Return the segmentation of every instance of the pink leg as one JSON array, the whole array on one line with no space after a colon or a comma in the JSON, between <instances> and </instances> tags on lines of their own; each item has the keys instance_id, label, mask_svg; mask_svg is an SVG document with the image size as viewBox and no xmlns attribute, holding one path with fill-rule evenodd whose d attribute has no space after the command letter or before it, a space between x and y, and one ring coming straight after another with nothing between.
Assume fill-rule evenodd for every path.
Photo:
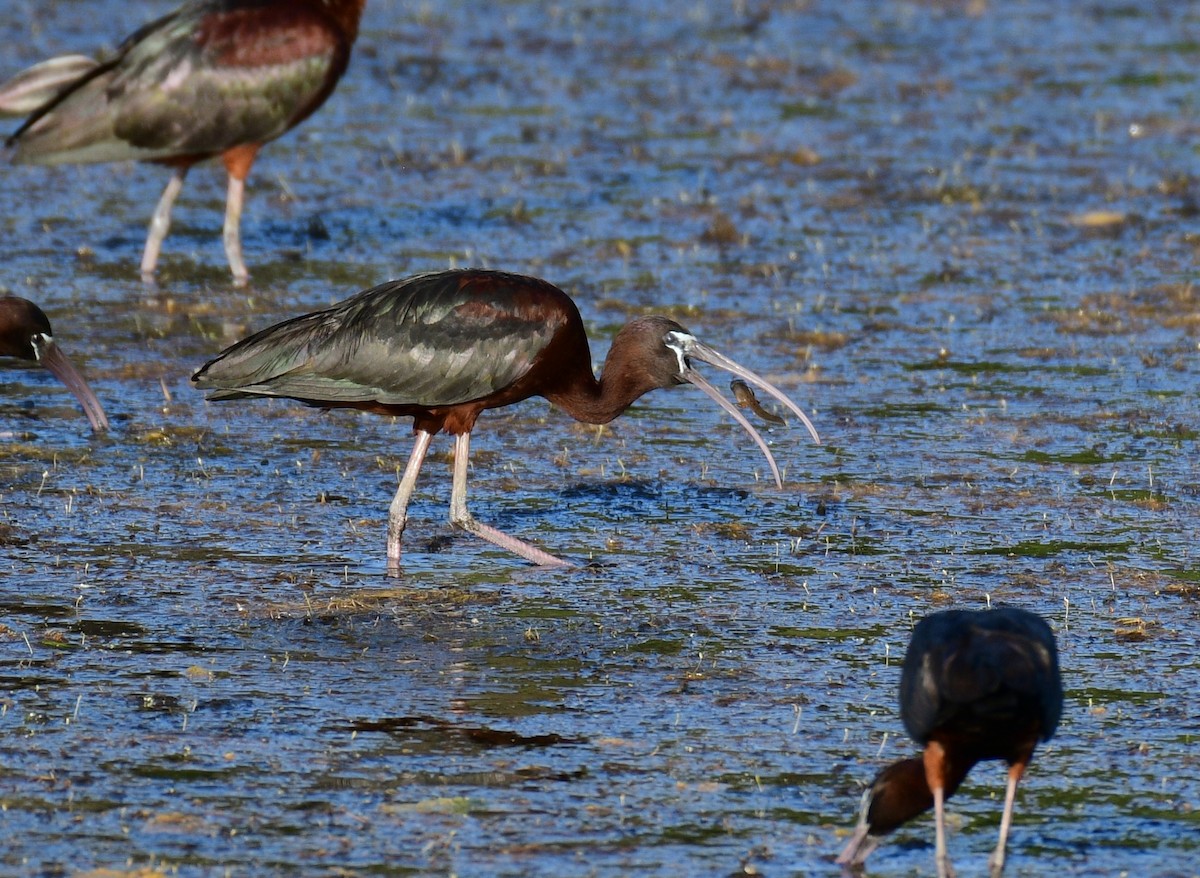
<instances>
[{"instance_id":1,"label":"pink leg","mask_svg":"<svg viewBox=\"0 0 1200 878\"><path fill-rule=\"evenodd\" d=\"M454 467L450 515L451 524L485 539L538 565L568 567L572 565L535 547L480 522L471 515L466 506L466 483L469 458L469 432L456 435Z\"/></svg>"},{"instance_id":2,"label":"pink leg","mask_svg":"<svg viewBox=\"0 0 1200 878\"><path fill-rule=\"evenodd\" d=\"M937 872L938 878L954 878L954 871L949 861L945 837L944 788L938 787L934 791L936 830L936 844Z\"/></svg>"},{"instance_id":3,"label":"pink leg","mask_svg":"<svg viewBox=\"0 0 1200 878\"><path fill-rule=\"evenodd\" d=\"M172 207L180 192L189 168L185 166L176 168L163 192L151 220L141 263L141 271L143 282L152 283L162 244L170 228Z\"/></svg>"},{"instance_id":4,"label":"pink leg","mask_svg":"<svg viewBox=\"0 0 1200 878\"><path fill-rule=\"evenodd\" d=\"M1012 765L1009 770L1006 789L1006 795L998 843L989 860L989 870L991 878L998 878L1002 873L1005 860L1005 852L1007 837L1010 830L1016 790L1025 768L1026 762L1019 762Z\"/></svg>"},{"instance_id":5,"label":"pink leg","mask_svg":"<svg viewBox=\"0 0 1200 878\"><path fill-rule=\"evenodd\" d=\"M949 860L946 842L944 806L945 795L946 755L945 749L939 741L933 739L927 743L923 754L923 758L927 782L934 795L937 874L938 878L954 878L954 872Z\"/></svg>"},{"instance_id":6,"label":"pink leg","mask_svg":"<svg viewBox=\"0 0 1200 878\"><path fill-rule=\"evenodd\" d=\"M843 867L843 871L848 871L860 869L868 856L879 844L882 839L869 836L869 826L864 816L860 821L850 839L835 862Z\"/></svg>"},{"instance_id":7,"label":"pink leg","mask_svg":"<svg viewBox=\"0 0 1200 878\"><path fill-rule=\"evenodd\" d=\"M248 280L248 272L244 263L240 239L240 225L244 201L245 181L261 145L255 142L234 147L226 151L222 157L228 176L227 202L223 230L223 242L235 286L245 285Z\"/></svg>"},{"instance_id":8,"label":"pink leg","mask_svg":"<svg viewBox=\"0 0 1200 878\"><path fill-rule=\"evenodd\" d=\"M223 242L235 285L241 286L248 282L248 271L245 265L240 240L240 224L243 207L245 184L245 180L230 174L228 180L227 201L223 232Z\"/></svg>"},{"instance_id":9,"label":"pink leg","mask_svg":"<svg viewBox=\"0 0 1200 878\"><path fill-rule=\"evenodd\" d=\"M432 438L432 433L421 430L416 433L416 440L396 494L390 506L387 530L387 564L389 573L397 574L400 570L401 550L401 540L406 524L406 509L411 499L420 470Z\"/></svg>"}]
</instances>

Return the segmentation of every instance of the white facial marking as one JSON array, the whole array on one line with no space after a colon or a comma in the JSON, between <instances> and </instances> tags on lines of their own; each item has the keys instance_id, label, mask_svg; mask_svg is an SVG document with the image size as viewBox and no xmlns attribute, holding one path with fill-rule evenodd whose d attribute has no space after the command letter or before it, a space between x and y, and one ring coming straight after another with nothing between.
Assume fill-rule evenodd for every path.
<instances>
[{"instance_id":1,"label":"white facial marking","mask_svg":"<svg viewBox=\"0 0 1200 878\"><path fill-rule=\"evenodd\" d=\"M53 341L52 337L45 333L37 333L32 336L30 341L33 349L36 360L40 362L42 358L42 352L44 348L50 345Z\"/></svg>"},{"instance_id":2,"label":"white facial marking","mask_svg":"<svg viewBox=\"0 0 1200 878\"><path fill-rule=\"evenodd\" d=\"M676 354L679 366L679 374L684 374L689 368L686 359L687 353L695 342L695 337L687 333L676 331L670 331L664 337L664 344Z\"/></svg>"}]
</instances>

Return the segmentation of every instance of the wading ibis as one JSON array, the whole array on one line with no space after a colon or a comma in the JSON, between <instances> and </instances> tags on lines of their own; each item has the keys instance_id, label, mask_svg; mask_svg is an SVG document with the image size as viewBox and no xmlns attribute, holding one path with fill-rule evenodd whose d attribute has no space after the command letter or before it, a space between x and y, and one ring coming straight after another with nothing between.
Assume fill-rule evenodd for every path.
<instances>
[{"instance_id":1,"label":"wading ibis","mask_svg":"<svg viewBox=\"0 0 1200 878\"><path fill-rule=\"evenodd\" d=\"M414 419L415 444L390 509L387 537L388 568L398 571L407 506L433 435L442 431L456 436L450 514L451 523L540 565L566 565L561 559L477 521L467 510L466 487L470 433L483 410L509 405L536 396L545 397L582 423L608 424L646 392L687 382L696 385L747 430L767 458L777 485L782 486L779 470L766 443L745 417L692 367L698 360L726 370L774 397L795 414L819 443L817 433L803 411L774 386L706 345L673 320L646 316L627 323L614 338L599 381L593 373L589 344L577 306L566 293L544 280L493 271L471 269L432 273L383 284L353 296L331 308L285 321L240 341L198 370L191 379L215 400L281 396L324 408L347 407Z\"/></svg>"},{"instance_id":2,"label":"wading ibis","mask_svg":"<svg viewBox=\"0 0 1200 878\"><path fill-rule=\"evenodd\" d=\"M32 301L12 296L2 296L0 300L0 356L8 356L39 363L51 372L70 390L80 403L94 431L98 432L108 430L108 421L100 403L88 385L54 340L50 323L44 312Z\"/></svg>"},{"instance_id":3,"label":"wading ibis","mask_svg":"<svg viewBox=\"0 0 1200 878\"><path fill-rule=\"evenodd\" d=\"M944 804L979 760L1004 759L1009 767L999 840L989 862L992 878L1002 872L1016 789L1038 742L1051 739L1060 719L1063 697L1055 639L1044 619L1026 610L1009 607L982 611L941 611L925 617L916 626L903 663L900 686L900 715L908 734L925 748L922 756L896 762L880 772L864 795L859 825L837 862L857 869L885 835L932 807L935 811L938 878L953 876L945 845Z\"/></svg>"},{"instance_id":4,"label":"wading ibis","mask_svg":"<svg viewBox=\"0 0 1200 878\"><path fill-rule=\"evenodd\" d=\"M174 170L151 221L141 264L143 278L151 279L170 224L171 211L189 169L199 161L220 156L229 176L223 236L226 254L236 282L247 280L239 233L246 177L261 146L283 135L322 105L347 67L366 0L195 0L136 31L121 44L114 56L100 63L77 54L41 62L0 85L0 114L29 116L8 141L17 163L52 164L137 160L166 164Z\"/></svg>"}]
</instances>

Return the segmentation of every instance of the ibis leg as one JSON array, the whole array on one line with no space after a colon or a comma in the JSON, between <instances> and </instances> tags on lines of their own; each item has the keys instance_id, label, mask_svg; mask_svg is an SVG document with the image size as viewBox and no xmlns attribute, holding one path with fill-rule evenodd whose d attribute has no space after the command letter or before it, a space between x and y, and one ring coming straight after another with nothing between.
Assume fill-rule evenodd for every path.
<instances>
[{"instance_id":1,"label":"ibis leg","mask_svg":"<svg viewBox=\"0 0 1200 878\"><path fill-rule=\"evenodd\" d=\"M406 524L406 510L411 499L420 470L432 438L431 432L417 431L414 446L396 494L390 506L387 530L387 555L389 572L397 572L400 567L402 537Z\"/></svg>"},{"instance_id":2,"label":"ibis leg","mask_svg":"<svg viewBox=\"0 0 1200 878\"><path fill-rule=\"evenodd\" d=\"M945 837L944 789L939 786L933 790L935 807L936 835L936 857L938 878L954 878L954 872L949 860Z\"/></svg>"},{"instance_id":3,"label":"ibis leg","mask_svg":"<svg viewBox=\"0 0 1200 878\"><path fill-rule=\"evenodd\" d=\"M223 232L223 243L232 274L236 285L244 285L248 280L248 271L244 262L240 240L240 223L244 198L245 180L229 175L227 201Z\"/></svg>"},{"instance_id":4,"label":"ibis leg","mask_svg":"<svg viewBox=\"0 0 1200 878\"><path fill-rule=\"evenodd\" d=\"M860 821L850 839L835 862L843 867L843 871L855 870L861 867L870 853L879 845L880 839L869 835L869 825L864 818Z\"/></svg>"},{"instance_id":5,"label":"ibis leg","mask_svg":"<svg viewBox=\"0 0 1200 878\"><path fill-rule=\"evenodd\" d=\"M938 878L954 878L954 872L949 860L946 842L944 805L945 793L946 762L947 758L943 745L938 740L930 740L926 745L923 757L927 782L933 794L935 813L936 853L937 872Z\"/></svg>"},{"instance_id":6,"label":"ibis leg","mask_svg":"<svg viewBox=\"0 0 1200 878\"><path fill-rule=\"evenodd\" d=\"M157 205L150 223L141 263L141 273L144 282L152 281L163 242L170 228L172 208L181 190L188 171L188 166L180 166L175 169Z\"/></svg>"},{"instance_id":7,"label":"ibis leg","mask_svg":"<svg viewBox=\"0 0 1200 878\"><path fill-rule=\"evenodd\" d=\"M468 511L466 501L466 483L469 458L469 433L463 433L456 436L450 519L453 525L476 535L541 566L571 566L570 564L535 547L478 521Z\"/></svg>"},{"instance_id":8,"label":"ibis leg","mask_svg":"<svg viewBox=\"0 0 1200 878\"><path fill-rule=\"evenodd\" d=\"M228 174L228 184L226 210L223 231L223 240L224 246L235 284L244 285L248 280L248 272L244 263L240 239L240 224L244 201L245 181L259 149L260 144L245 144L226 151L223 155L223 161Z\"/></svg>"},{"instance_id":9,"label":"ibis leg","mask_svg":"<svg viewBox=\"0 0 1200 878\"><path fill-rule=\"evenodd\" d=\"M1011 821L1017 787L1025 769L1026 761L1018 761L1009 767L1006 791L1006 795L998 843L989 860L989 871L991 878L998 878L1003 870L1007 837L1011 826Z\"/></svg>"}]
</instances>

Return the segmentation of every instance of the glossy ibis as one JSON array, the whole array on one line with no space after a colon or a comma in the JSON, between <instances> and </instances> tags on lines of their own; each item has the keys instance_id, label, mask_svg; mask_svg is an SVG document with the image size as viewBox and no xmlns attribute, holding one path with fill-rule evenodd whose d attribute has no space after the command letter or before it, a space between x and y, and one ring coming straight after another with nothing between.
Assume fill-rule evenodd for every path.
<instances>
[{"instance_id":1,"label":"glossy ibis","mask_svg":"<svg viewBox=\"0 0 1200 878\"><path fill-rule=\"evenodd\" d=\"M174 170L151 220L141 264L142 277L151 279L170 224L171 211L189 169L200 161L220 155L229 177L223 236L227 258L235 280L242 284L248 277L242 254L239 233L246 177L262 145L283 135L314 112L331 93L347 66L366 0L195 0L136 31L121 44L113 57L99 63L79 54L50 59L21 73L0 86L0 113L30 115L8 141L17 163L55 164L143 160L168 165Z\"/></svg>"},{"instance_id":2,"label":"glossy ibis","mask_svg":"<svg viewBox=\"0 0 1200 878\"><path fill-rule=\"evenodd\" d=\"M347 407L414 419L415 444L390 509L387 540L388 569L398 570L406 510L433 434L443 431L456 436L450 514L451 523L541 565L565 565L560 559L477 521L466 509L466 484L470 434L481 412L542 395L581 422L608 424L646 392L687 382L698 386L743 426L765 454L777 484L782 486L779 470L766 443L745 417L692 367L696 360L727 370L776 398L801 419L817 442L817 433L801 409L771 384L696 339L679 324L664 317L641 317L626 324L614 338L599 381L593 373L589 344L578 309L568 295L546 281L512 274L472 269L427 274L374 286L328 309L279 323L234 345L197 371L191 379L216 400L257 396L290 398L324 408Z\"/></svg>"},{"instance_id":3,"label":"glossy ibis","mask_svg":"<svg viewBox=\"0 0 1200 878\"><path fill-rule=\"evenodd\" d=\"M988 863L993 877L1002 872L1016 789L1038 741L1050 740L1060 719L1063 696L1054 637L1046 621L1031 612L1009 607L983 611L943 611L929 615L916 625L904 660L900 685L900 708L903 724L913 739L925 747L922 757L901 760L882 770L864 795L860 823L837 862L857 868L885 835L932 807L935 811L938 878L953 875L945 845L944 804L979 760L1004 759L1009 765L1006 795L998 843Z\"/></svg>"},{"instance_id":4,"label":"glossy ibis","mask_svg":"<svg viewBox=\"0 0 1200 878\"><path fill-rule=\"evenodd\" d=\"M54 340L50 323L44 312L34 303L20 297L4 296L0 298L0 356L10 356L39 363L57 377L74 395L80 403L95 432L108 430L108 421L100 403L88 385Z\"/></svg>"}]
</instances>

